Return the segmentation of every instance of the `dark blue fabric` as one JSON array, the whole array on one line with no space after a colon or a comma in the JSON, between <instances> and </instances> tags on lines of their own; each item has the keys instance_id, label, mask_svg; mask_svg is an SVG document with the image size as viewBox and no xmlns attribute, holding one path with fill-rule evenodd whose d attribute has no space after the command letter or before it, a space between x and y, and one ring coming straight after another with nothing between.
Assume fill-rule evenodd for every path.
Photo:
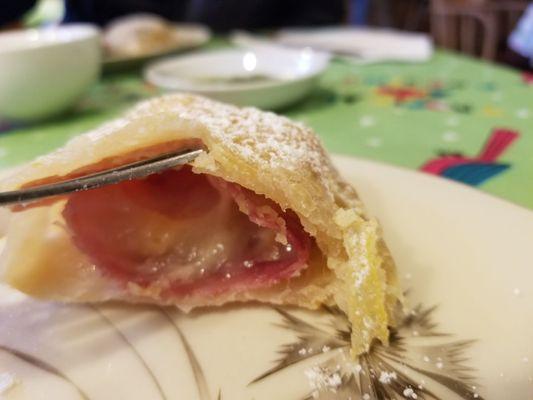
<instances>
[{"instance_id":1,"label":"dark blue fabric","mask_svg":"<svg viewBox=\"0 0 533 400\"><path fill-rule=\"evenodd\" d=\"M368 15L370 3L370 0L350 0L350 4L349 23L353 25L367 25L368 21Z\"/></svg>"},{"instance_id":2,"label":"dark blue fabric","mask_svg":"<svg viewBox=\"0 0 533 400\"><path fill-rule=\"evenodd\" d=\"M506 164L474 163L469 163L448 168L440 175L469 185L475 186L479 185L490 178L501 173L510 167L510 165Z\"/></svg>"}]
</instances>

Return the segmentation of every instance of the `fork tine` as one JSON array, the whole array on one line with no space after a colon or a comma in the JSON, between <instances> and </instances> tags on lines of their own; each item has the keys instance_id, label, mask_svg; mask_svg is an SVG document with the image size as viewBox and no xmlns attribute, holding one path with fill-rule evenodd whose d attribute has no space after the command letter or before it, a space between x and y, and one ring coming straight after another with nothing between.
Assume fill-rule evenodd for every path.
<instances>
[{"instance_id":1,"label":"fork tine","mask_svg":"<svg viewBox=\"0 0 533 400\"><path fill-rule=\"evenodd\" d=\"M0 193L0 206L29 203L44 198L76 192L78 191L95 189L104 186L118 183L122 181L145 177L152 174L174 167L186 164L192 161L204 151L201 149L187 149L174 152L168 153L148 159L139 161L80 177L50 184L38 186L30 188Z\"/></svg>"}]
</instances>

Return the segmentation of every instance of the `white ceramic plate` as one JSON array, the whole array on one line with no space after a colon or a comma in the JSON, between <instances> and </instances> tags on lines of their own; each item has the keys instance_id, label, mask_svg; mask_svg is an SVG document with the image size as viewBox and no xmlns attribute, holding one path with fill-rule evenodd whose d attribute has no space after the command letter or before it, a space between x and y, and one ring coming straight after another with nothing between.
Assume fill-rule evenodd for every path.
<instances>
[{"instance_id":1,"label":"white ceramic plate","mask_svg":"<svg viewBox=\"0 0 533 400\"><path fill-rule=\"evenodd\" d=\"M312 48L330 52L355 62L365 63L380 62L428 62L433 53L433 45L431 37L427 34L379 28L344 26L337 27L311 28L294 28L284 29L276 33L274 40L284 45L304 47L308 46Z\"/></svg>"},{"instance_id":2,"label":"white ceramic plate","mask_svg":"<svg viewBox=\"0 0 533 400\"><path fill-rule=\"evenodd\" d=\"M212 51L171 58L157 62L147 67L144 74L147 81L159 87L172 91L182 91L195 93L239 105L245 105L268 109L277 109L295 102L303 97L315 86L317 79L327 66L329 61L329 56L309 49L297 50L272 47L242 50L237 49Z\"/></svg>"},{"instance_id":3,"label":"white ceramic plate","mask_svg":"<svg viewBox=\"0 0 533 400\"><path fill-rule=\"evenodd\" d=\"M211 36L209 29L201 25L191 24L177 24L175 28L176 32L180 39L178 42L164 50L160 50L156 52L150 52L136 56L119 56L107 55L104 57L103 64L104 71L109 72L121 71L136 67L154 59L163 57L193 49L201 46L205 44L210 40Z\"/></svg>"},{"instance_id":4,"label":"white ceramic plate","mask_svg":"<svg viewBox=\"0 0 533 400\"><path fill-rule=\"evenodd\" d=\"M298 400L306 398L339 399L379 398L368 389L369 378L386 399L495 399L524 400L533 398L533 270L532 263L533 213L470 188L438 178L356 159L336 157L336 162L347 179L356 185L370 209L382 221L387 241L396 259L404 288L408 290L409 305L416 310L399 328L389 349L378 346L368 355L356 362L347 361L344 318L333 310L314 312L254 305L235 306L183 315L171 309L113 304L98 306L64 306L31 300L2 287L0 294L0 388L12 386L4 392L5 399L115 399L165 399ZM280 363L280 371L256 380ZM363 383L362 394L358 388L358 381Z\"/></svg>"}]
</instances>

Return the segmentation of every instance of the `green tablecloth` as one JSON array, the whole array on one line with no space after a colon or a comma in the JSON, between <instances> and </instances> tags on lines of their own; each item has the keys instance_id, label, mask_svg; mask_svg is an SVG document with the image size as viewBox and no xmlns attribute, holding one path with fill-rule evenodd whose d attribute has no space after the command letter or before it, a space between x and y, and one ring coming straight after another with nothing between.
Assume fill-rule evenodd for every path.
<instances>
[{"instance_id":1,"label":"green tablecloth","mask_svg":"<svg viewBox=\"0 0 533 400\"><path fill-rule=\"evenodd\" d=\"M309 98L297 105L281 112L292 118L305 122L316 130L330 151L381 161L437 174L469 184L524 206L533 208L533 86L528 79L515 71L449 53L437 52L430 62L421 64L398 64L356 65L340 60L334 61L324 76L319 87ZM159 94L157 90L143 83L137 74L125 74L105 77L80 103L70 115L33 126L0 126L0 167L11 166L47 152L64 143L68 138L85 131L117 115L120 111L141 99Z\"/></svg>"}]
</instances>

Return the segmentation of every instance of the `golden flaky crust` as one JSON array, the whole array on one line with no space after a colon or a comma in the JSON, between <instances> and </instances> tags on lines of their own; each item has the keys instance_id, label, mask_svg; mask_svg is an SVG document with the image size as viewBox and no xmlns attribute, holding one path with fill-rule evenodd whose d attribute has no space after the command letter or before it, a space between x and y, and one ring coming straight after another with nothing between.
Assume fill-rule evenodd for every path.
<instances>
[{"instance_id":1,"label":"golden flaky crust","mask_svg":"<svg viewBox=\"0 0 533 400\"><path fill-rule=\"evenodd\" d=\"M62 148L23 167L16 175L1 182L3 189L12 189L33 181L51 176L64 176L77 169L110 158L158 144L180 139L199 138L208 150L192 163L194 172L211 174L239 184L271 199L285 209L291 209L298 215L306 231L314 237L323 257L313 257L315 265L305 270L301 276L269 289L214 299L208 305L237 301L256 300L315 308L321 303L336 303L348 316L353 326L352 339L354 355L366 351L374 338L387 342L391 311L399 298L393 263L383 243L376 221L367 217L353 188L342 180L314 133L303 125L279 116L252 108L239 108L191 95L169 95L141 103L122 118L73 139ZM119 298L128 301L147 301L146 296L153 296L153 301L158 302L157 293L144 293L132 286L127 291L103 277L75 249L61 225L61 211L64 201L50 206L36 208L15 214L8 233L7 245L3 255L3 280L32 296L70 301L100 301ZM203 299L186 299L177 305L186 309L206 305ZM72 253L78 262L63 263Z\"/></svg>"}]
</instances>

